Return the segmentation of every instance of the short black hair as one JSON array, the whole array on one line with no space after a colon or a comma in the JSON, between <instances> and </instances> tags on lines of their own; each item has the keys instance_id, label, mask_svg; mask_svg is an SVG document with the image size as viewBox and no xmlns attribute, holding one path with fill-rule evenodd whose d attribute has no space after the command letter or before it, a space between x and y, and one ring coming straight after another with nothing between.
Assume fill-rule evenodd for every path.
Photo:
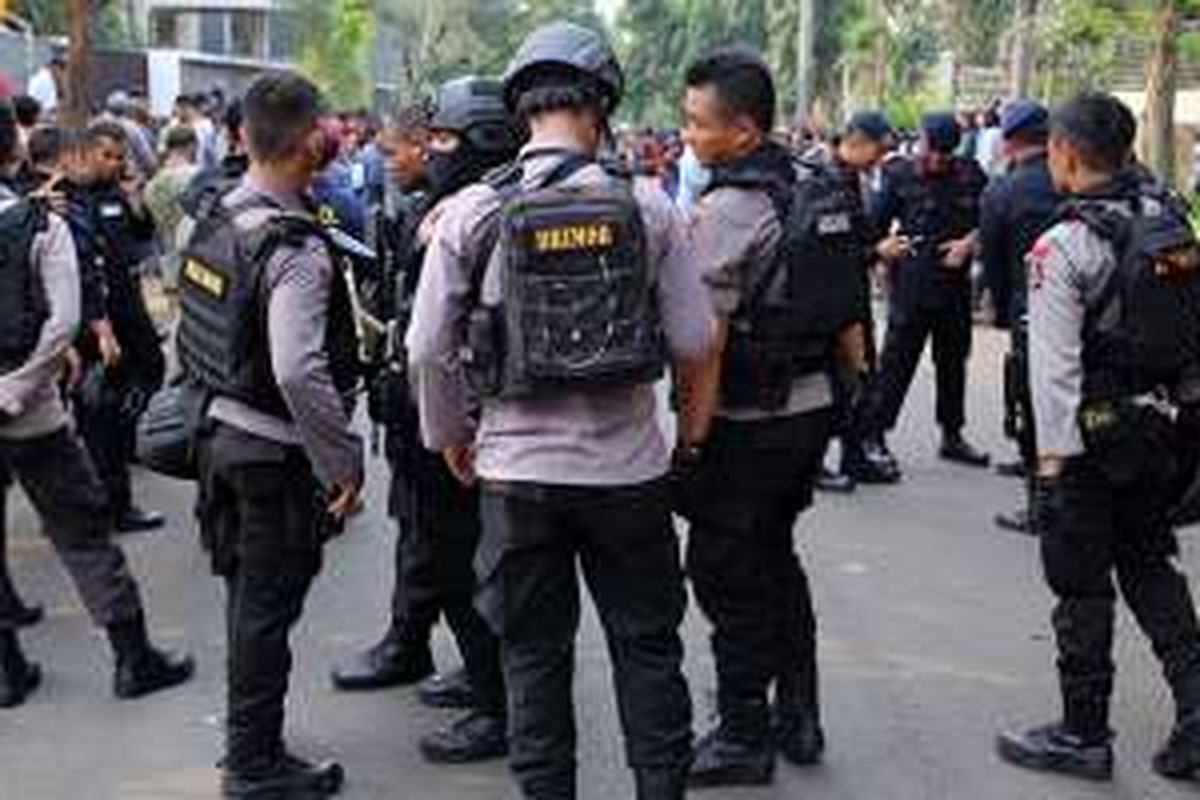
<instances>
[{"instance_id":1,"label":"short black hair","mask_svg":"<svg viewBox=\"0 0 1200 800\"><path fill-rule=\"evenodd\" d=\"M547 64L528 71L516 103L516 111L519 118L525 120L536 115L559 110L590 110L601 119L607 119L612 100L601 81L581 70L565 65Z\"/></svg>"},{"instance_id":2,"label":"short black hair","mask_svg":"<svg viewBox=\"0 0 1200 800\"><path fill-rule=\"evenodd\" d=\"M90 123L84 133L84 142L89 147L95 147L103 140L107 139L123 145L127 144L128 139L125 128L118 121L107 119L101 119Z\"/></svg>"},{"instance_id":3,"label":"short black hair","mask_svg":"<svg viewBox=\"0 0 1200 800\"><path fill-rule=\"evenodd\" d=\"M240 140L242 124L244 120L243 105L241 99L234 99L226 104L222 117L222 123L225 130L231 140L236 141Z\"/></svg>"},{"instance_id":4,"label":"short black hair","mask_svg":"<svg viewBox=\"0 0 1200 800\"><path fill-rule=\"evenodd\" d=\"M18 124L26 128L30 128L37 124L43 107L37 99L28 95L19 95L12 100Z\"/></svg>"},{"instance_id":5,"label":"short black hair","mask_svg":"<svg viewBox=\"0 0 1200 800\"><path fill-rule=\"evenodd\" d=\"M686 85L690 88L713 87L720 103L728 114L734 116L747 115L764 134L773 128L776 112L776 92L770 68L756 53L743 47L732 47L718 50L694 62L686 72Z\"/></svg>"},{"instance_id":6,"label":"short black hair","mask_svg":"<svg viewBox=\"0 0 1200 800\"><path fill-rule=\"evenodd\" d=\"M1085 164L1092 169L1107 173L1116 173L1127 167L1132 158L1137 132L1137 121L1131 110L1115 96L1100 92L1084 92L1060 105L1050 117L1050 136L1064 138L1077 148Z\"/></svg>"},{"instance_id":7,"label":"short black hair","mask_svg":"<svg viewBox=\"0 0 1200 800\"><path fill-rule=\"evenodd\" d=\"M400 136L410 136L428 130L432 114L431 102L427 97L398 108L392 116L388 123L388 128Z\"/></svg>"},{"instance_id":8,"label":"short black hair","mask_svg":"<svg viewBox=\"0 0 1200 800\"><path fill-rule=\"evenodd\" d=\"M77 132L71 129L55 125L43 125L35 128L31 131L27 145L28 154L30 162L34 167L45 166L52 166L57 163L62 154L78 146L79 138Z\"/></svg>"},{"instance_id":9,"label":"short black hair","mask_svg":"<svg viewBox=\"0 0 1200 800\"><path fill-rule=\"evenodd\" d=\"M0 164L8 165L15 161L18 155L19 136L17 119L13 104L9 99L0 99Z\"/></svg>"},{"instance_id":10,"label":"short black hair","mask_svg":"<svg viewBox=\"0 0 1200 800\"><path fill-rule=\"evenodd\" d=\"M187 126L174 126L167 130L164 136L163 149L167 152L174 152L190 150L196 148L198 144L198 139L194 130Z\"/></svg>"},{"instance_id":11,"label":"short black hair","mask_svg":"<svg viewBox=\"0 0 1200 800\"><path fill-rule=\"evenodd\" d=\"M312 82L297 74L289 72L277 72L264 75L254 81L243 100L244 127L247 146L253 157L269 162L285 159L293 154L316 125L322 113L322 98L319 90Z\"/></svg>"}]
</instances>

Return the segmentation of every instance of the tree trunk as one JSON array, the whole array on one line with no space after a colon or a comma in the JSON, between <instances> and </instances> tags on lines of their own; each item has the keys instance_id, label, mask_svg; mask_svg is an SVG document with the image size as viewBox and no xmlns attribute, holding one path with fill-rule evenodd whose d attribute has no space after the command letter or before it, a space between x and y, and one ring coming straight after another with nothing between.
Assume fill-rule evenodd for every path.
<instances>
[{"instance_id":1,"label":"tree trunk","mask_svg":"<svg viewBox=\"0 0 1200 800\"><path fill-rule=\"evenodd\" d=\"M811 119L815 90L815 51L817 18L816 13L816 0L799 0L799 11L798 15L796 80L797 100L795 121Z\"/></svg>"},{"instance_id":2,"label":"tree trunk","mask_svg":"<svg viewBox=\"0 0 1200 800\"><path fill-rule=\"evenodd\" d=\"M1174 185L1176 168L1174 111L1178 80L1178 42L1181 24L1178 0L1160 0L1154 15L1154 42L1152 56L1148 66L1146 96L1145 142L1149 165L1164 182Z\"/></svg>"},{"instance_id":3,"label":"tree trunk","mask_svg":"<svg viewBox=\"0 0 1200 800\"><path fill-rule=\"evenodd\" d=\"M1035 56L1034 41L1038 8L1038 0L1017 0L1010 77L1010 87L1014 97L1023 98L1030 94Z\"/></svg>"},{"instance_id":4,"label":"tree trunk","mask_svg":"<svg viewBox=\"0 0 1200 800\"><path fill-rule=\"evenodd\" d=\"M61 121L70 126L81 127L86 124L90 114L87 86L88 59L90 51L89 38L89 28L90 6L89 0L67 0L69 45L66 70L65 93L60 111Z\"/></svg>"}]
</instances>

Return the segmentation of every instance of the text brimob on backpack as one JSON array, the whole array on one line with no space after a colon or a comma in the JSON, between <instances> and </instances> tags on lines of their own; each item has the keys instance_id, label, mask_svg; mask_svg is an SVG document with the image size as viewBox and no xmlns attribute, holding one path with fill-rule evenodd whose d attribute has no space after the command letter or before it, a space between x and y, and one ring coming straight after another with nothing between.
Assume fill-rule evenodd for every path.
<instances>
[{"instance_id":1,"label":"text brimob on backpack","mask_svg":"<svg viewBox=\"0 0 1200 800\"><path fill-rule=\"evenodd\" d=\"M492 248L488 247L471 275L471 308L464 362L471 384L481 396L505 399L522 398L552 392L648 383L663 375L665 356L657 298L657 276L647 256L643 222L628 179L614 175L599 185L563 185L573 173L596 162L585 158L569 156L534 187L521 187L521 164L491 176L488 181L500 195L503 203L489 234L496 247L502 270L502 299L498 305L482 304L482 284Z\"/></svg>"}]
</instances>

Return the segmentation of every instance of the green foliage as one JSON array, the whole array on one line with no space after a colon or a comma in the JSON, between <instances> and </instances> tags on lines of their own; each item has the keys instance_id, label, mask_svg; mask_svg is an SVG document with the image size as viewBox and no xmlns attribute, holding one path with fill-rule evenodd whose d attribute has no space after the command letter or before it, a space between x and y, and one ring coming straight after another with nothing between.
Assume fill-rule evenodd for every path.
<instances>
[{"instance_id":1,"label":"green foliage","mask_svg":"<svg viewBox=\"0 0 1200 800\"><path fill-rule=\"evenodd\" d=\"M114 47L133 44L133 33L121 3L113 0L92 3L91 34L95 45ZM67 3L62 0L17 0L10 4L14 13L31 23L35 32L40 35L65 36L68 28Z\"/></svg>"},{"instance_id":2,"label":"green foliage","mask_svg":"<svg viewBox=\"0 0 1200 800\"><path fill-rule=\"evenodd\" d=\"M374 84L370 62L371 49L374 42L374 13L369 0L292 0L292 12L297 14L301 39L299 68L319 85L331 103L337 108L350 108L369 104Z\"/></svg>"}]
</instances>

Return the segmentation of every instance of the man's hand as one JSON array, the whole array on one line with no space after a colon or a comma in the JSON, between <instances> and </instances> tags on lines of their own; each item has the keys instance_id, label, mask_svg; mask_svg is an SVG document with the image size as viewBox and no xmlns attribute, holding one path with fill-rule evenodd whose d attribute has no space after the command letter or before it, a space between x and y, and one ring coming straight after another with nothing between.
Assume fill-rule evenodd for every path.
<instances>
[{"instance_id":1,"label":"man's hand","mask_svg":"<svg viewBox=\"0 0 1200 800\"><path fill-rule=\"evenodd\" d=\"M96 329L98 347L102 361L106 369L111 369L117 366L122 358L122 349L110 325L105 324Z\"/></svg>"},{"instance_id":2,"label":"man's hand","mask_svg":"<svg viewBox=\"0 0 1200 800\"><path fill-rule=\"evenodd\" d=\"M475 450L473 446L460 445L449 447L443 450L443 457L449 469L455 478L463 485L469 487L474 485L478 479L475 470Z\"/></svg>"},{"instance_id":3,"label":"man's hand","mask_svg":"<svg viewBox=\"0 0 1200 800\"><path fill-rule=\"evenodd\" d=\"M363 482L361 476L344 485L337 485L334 489L334 499L327 507L328 514L339 520L343 520L358 513L362 509L361 494Z\"/></svg>"},{"instance_id":4,"label":"man's hand","mask_svg":"<svg viewBox=\"0 0 1200 800\"><path fill-rule=\"evenodd\" d=\"M973 234L963 238L942 243L938 248L942 266L951 270L962 270L970 264L975 254L975 239Z\"/></svg>"},{"instance_id":5,"label":"man's hand","mask_svg":"<svg viewBox=\"0 0 1200 800\"><path fill-rule=\"evenodd\" d=\"M918 241L899 233L893 233L879 242L876 247L875 252L880 259L889 263L901 260L912 253Z\"/></svg>"},{"instance_id":6,"label":"man's hand","mask_svg":"<svg viewBox=\"0 0 1200 800\"><path fill-rule=\"evenodd\" d=\"M73 389L78 386L83 376L83 361L81 356L77 350L73 347L69 347L63 354L63 376L68 388Z\"/></svg>"}]
</instances>

